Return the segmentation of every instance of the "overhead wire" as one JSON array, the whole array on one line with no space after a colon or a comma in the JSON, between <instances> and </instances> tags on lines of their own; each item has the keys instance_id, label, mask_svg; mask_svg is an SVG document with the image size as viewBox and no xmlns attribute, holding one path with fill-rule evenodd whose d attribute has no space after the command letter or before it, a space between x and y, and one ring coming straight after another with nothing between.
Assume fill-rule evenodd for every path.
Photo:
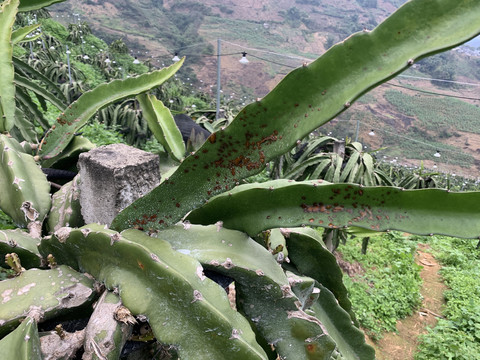
<instances>
[{"instance_id":1,"label":"overhead wire","mask_svg":"<svg viewBox=\"0 0 480 360\"><path fill-rule=\"evenodd\" d=\"M447 97L456 98L469 100L480 101L480 98L476 98L463 96L440 93L422 89L405 86L397 84L393 84L389 82L381 84L383 86L391 86L410 90L423 93Z\"/></svg>"},{"instance_id":2,"label":"overhead wire","mask_svg":"<svg viewBox=\"0 0 480 360\"><path fill-rule=\"evenodd\" d=\"M384 132L393 135L393 136L402 138L407 140L425 145L432 148L432 149L455 153L460 154L464 154L463 152L451 149L445 148L441 146L433 145L429 143L403 135L381 128L383 129L374 129L375 132L379 131L380 132ZM366 126L370 125L360 120L354 119L339 119L335 118L330 121L334 122L336 121L343 122L357 122L362 125Z\"/></svg>"},{"instance_id":3,"label":"overhead wire","mask_svg":"<svg viewBox=\"0 0 480 360\"><path fill-rule=\"evenodd\" d=\"M410 78L417 79L434 81L451 83L463 85L474 86L480 86L480 83L461 82L452 80L441 79L424 77L414 76L401 74L397 76L400 77Z\"/></svg>"},{"instance_id":4,"label":"overhead wire","mask_svg":"<svg viewBox=\"0 0 480 360\"><path fill-rule=\"evenodd\" d=\"M220 39L221 41L229 44L233 46L235 46L251 51L255 51L269 54L274 55L285 57L300 60L306 60L310 61L314 60L314 59L303 57L296 56L292 55L288 55L271 51L254 48L248 47L246 47L242 45L234 43L231 42L226 40Z\"/></svg>"},{"instance_id":5,"label":"overhead wire","mask_svg":"<svg viewBox=\"0 0 480 360\"><path fill-rule=\"evenodd\" d=\"M250 53L248 55L254 58L256 58L263 61L271 63L282 66L292 68L298 68L295 66L293 66L277 62L273 61L263 58L257 56Z\"/></svg>"}]
</instances>

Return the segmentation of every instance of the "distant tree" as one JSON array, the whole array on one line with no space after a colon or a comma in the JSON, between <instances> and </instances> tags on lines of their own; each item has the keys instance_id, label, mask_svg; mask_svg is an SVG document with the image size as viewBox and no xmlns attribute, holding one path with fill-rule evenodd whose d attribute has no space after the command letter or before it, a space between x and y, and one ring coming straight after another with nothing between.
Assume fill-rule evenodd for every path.
<instances>
[{"instance_id":1,"label":"distant tree","mask_svg":"<svg viewBox=\"0 0 480 360\"><path fill-rule=\"evenodd\" d=\"M117 39L110 44L109 49L111 53L123 54L127 54L129 50L127 46L122 39Z\"/></svg>"},{"instance_id":2,"label":"distant tree","mask_svg":"<svg viewBox=\"0 0 480 360\"><path fill-rule=\"evenodd\" d=\"M335 42L335 39L330 33L327 37L325 45L325 49L328 49L333 46Z\"/></svg>"},{"instance_id":3,"label":"distant tree","mask_svg":"<svg viewBox=\"0 0 480 360\"><path fill-rule=\"evenodd\" d=\"M377 0L357 0L357 1L362 7L367 8L377 8L378 3Z\"/></svg>"},{"instance_id":4,"label":"distant tree","mask_svg":"<svg viewBox=\"0 0 480 360\"><path fill-rule=\"evenodd\" d=\"M370 29L370 27L372 28L376 27L378 24L378 23L375 18L373 14L371 13L368 14L367 26L368 24Z\"/></svg>"},{"instance_id":5,"label":"distant tree","mask_svg":"<svg viewBox=\"0 0 480 360\"><path fill-rule=\"evenodd\" d=\"M286 11L280 11L279 14L284 17L285 21L292 27L294 28L298 28L304 20L308 18L306 14L295 7L292 7Z\"/></svg>"},{"instance_id":6,"label":"distant tree","mask_svg":"<svg viewBox=\"0 0 480 360\"><path fill-rule=\"evenodd\" d=\"M300 4L309 5L318 6L320 5L320 1L318 0L295 0L295 3Z\"/></svg>"},{"instance_id":7,"label":"distant tree","mask_svg":"<svg viewBox=\"0 0 480 360\"><path fill-rule=\"evenodd\" d=\"M456 71L453 65L453 55L448 53L442 53L424 59L419 62L420 67L420 71L421 71L429 75L433 78L452 81L456 79ZM452 87L454 84L448 82L444 82L432 80L432 84L439 86L446 87Z\"/></svg>"}]
</instances>

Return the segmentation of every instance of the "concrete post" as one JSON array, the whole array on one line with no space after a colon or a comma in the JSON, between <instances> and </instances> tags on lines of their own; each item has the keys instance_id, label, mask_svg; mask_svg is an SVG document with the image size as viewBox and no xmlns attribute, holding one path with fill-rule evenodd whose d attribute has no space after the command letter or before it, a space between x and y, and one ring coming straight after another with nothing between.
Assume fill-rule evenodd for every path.
<instances>
[{"instance_id":1,"label":"concrete post","mask_svg":"<svg viewBox=\"0 0 480 360\"><path fill-rule=\"evenodd\" d=\"M147 193L159 184L160 180L159 165L159 156L122 144L105 145L80 155L78 163L80 178L80 201L82 215L86 223L98 222L109 226L116 215L135 200Z\"/></svg>"}]
</instances>

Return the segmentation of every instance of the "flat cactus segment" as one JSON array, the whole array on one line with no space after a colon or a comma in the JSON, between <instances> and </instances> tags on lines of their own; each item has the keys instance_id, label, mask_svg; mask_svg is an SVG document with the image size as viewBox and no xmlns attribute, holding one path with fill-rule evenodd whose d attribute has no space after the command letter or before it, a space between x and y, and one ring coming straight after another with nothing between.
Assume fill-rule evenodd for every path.
<instances>
[{"instance_id":1,"label":"flat cactus segment","mask_svg":"<svg viewBox=\"0 0 480 360\"><path fill-rule=\"evenodd\" d=\"M81 212L79 183L81 178L77 175L73 180L63 185L61 189L52 196L52 206L47 221L47 227L50 232L54 232L63 227L79 227L85 224Z\"/></svg>"},{"instance_id":2,"label":"flat cactus segment","mask_svg":"<svg viewBox=\"0 0 480 360\"><path fill-rule=\"evenodd\" d=\"M137 96L137 99L142 107L142 111L150 129L153 133L155 137L175 160L179 161L183 160L185 153L185 147L180 130L179 130L169 109L159 100L154 95L142 94Z\"/></svg>"},{"instance_id":3,"label":"flat cactus segment","mask_svg":"<svg viewBox=\"0 0 480 360\"><path fill-rule=\"evenodd\" d=\"M129 230L120 234L96 224L90 224L78 229L61 228L49 239L44 239L39 247L41 254L53 253L58 263L66 263L92 275L99 281L104 282L108 289L117 289L124 305L134 315L145 315L157 339L163 343L175 345L181 359L267 359L266 354L256 342L255 335L245 318L230 308L228 298L222 288L203 275L203 267L192 257L174 251L168 242L153 238L137 230ZM151 248L152 240L155 244L155 249Z\"/></svg>"},{"instance_id":4,"label":"flat cactus segment","mask_svg":"<svg viewBox=\"0 0 480 360\"><path fill-rule=\"evenodd\" d=\"M66 0L21 0L19 8L19 12L25 12L30 11L37 10L42 8L53 4L56 3L64 2Z\"/></svg>"},{"instance_id":5,"label":"flat cactus segment","mask_svg":"<svg viewBox=\"0 0 480 360\"><path fill-rule=\"evenodd\" d=\"M168 67L138 76L122 80L118 79L106 84L102 84L94 89L83 94L74 102L65 109L57 119L55 124L46 134L40 146L39 155L43 160L50 159L60 154L68 145L78 130L85 125L90 118L101 108L115 101L121 100L149 90L160 85L171 77L183 64L183 60Z\"/></svg>"},{"instance_id":6,"label":"flat cactus segment","mask_svg":"<svg viewBox=\"0 0 480 360\"><path fill-rule=\"evenodd\" d=\"M67 266L62 266L49 270L30 269L23 272L17 277L5 280L0 282L0 337L15 328L21 320L28 316L33 316L40 321L49 319L92 302L96 295L93 289L93 281Z\"/></svg>"},{"instance_id":7,"label":"flat cactus segment","mask_svg":"<svg viewBox=\"0 0 480 360\"><path fill-rule=\"evenodd\" d=\"M43 360L40 343L36 322L32 317L29 317L24 319L20 326L2 339L0 342L0 352L2 359L21 360Z\"/></svg>"},{"instance_id":8,"label":"flat cactus segment","mask_svg":"<svg viewBox=\"0 0 480 360\"><path fill-rule=\"evenodd\" d=\"M440 189L405 190L393 187L367 187L351 184L332 184L319 180L297 182L289 180L274 180L263 183L240 185L231 191L214 197L203 207L191 212L186 219L192 223L204 225L222 221L226 228L244 231L253 236L261 231L278 227L293 227L304 226L321 227L333 229L353 226L377 231L396 230L422 235L438 234L466 238L477 238L480 233L480 206L480 192L468 192L456 193Z\"/></svg>"},{"instance_id":9,"label":"flat cactus segment","mask_svg":"<svg viewBox=\"0 0 480 360\"><path fill-rule=\"evenodd\" d=\"M291 285L284 272L270 252L243 233L222 228L213 225L204 227L192 225L189 227L175 226L159 232L156 237L169 241L176 250L194 257L208 269L230 277L234 279L237 298L237 308L248 317L257 331L268 343L273 346L281 358L322 359L329 359L335 345L333 341L323 330L322 325L318 319L308 316L300 306L300 301L291 290Z\"/></svg>"},{"instance_id":10,"label":"flat cactus segment","mask_svg":"<svg viewBox=\"0 0 480 360\"><path fill-rule=\"evenodd\" d=\"M19 229L14 229L12 230L0 230L0 259L4 259L6 254L11 253L16 253L20 259L22 266L27 269L35 267L40 267L42 263L42 259L37 247L41 240L33 237L26 232Z\"/></svg>"},{"instance_id":11,"label":"flat cactus segment","mask_svg":"<svg viewBox=\"0 0 480 360\"><path fill-rule=\"evenodd\" d=\"M28 224L34 222L42 223L50 209L51 202L50 195L50 186L45 176L31 155L24 153L19 143L14 139L0 133L0 187L2 191L0 198L0 208L12 218L18 227L27 227Z\"/></svg>"},{"instance_id":12,"label":"flat cactus segment","mask_svg":"<svg viewBox=\"0 0 480 360\"><path fill-rule=\"evenodd\" d=\"M20 0L8 0L2 2L0 6L0 93L0 133L11 130L14 125L15 117L15 107L16 109L15 98L14 67L12 63L13 47L11 41L12 31Z\"/></svg>"}]
</instances>

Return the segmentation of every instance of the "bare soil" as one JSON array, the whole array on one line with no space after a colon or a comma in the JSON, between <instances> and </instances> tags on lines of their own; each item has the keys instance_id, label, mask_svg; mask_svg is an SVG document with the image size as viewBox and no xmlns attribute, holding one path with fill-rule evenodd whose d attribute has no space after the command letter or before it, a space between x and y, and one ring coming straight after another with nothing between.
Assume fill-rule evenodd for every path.
<instances>
[{"instance_id":1,"label":"bare soil","mask_svg":"<svg viewBox=\"0 0 480 360\"><path fill-rule=\"evenodd\" d=\"M443 293L447 288L439 274L440 266L433 256L428 252L429 246L425 244L419 244L416 258L416 262L423 267L420 274L423 281L421 292L423 299L421 307L415 311L412 315L402 320L398 321L397 326L398 332L387 333L381 340L374 342L367 338L368 343L375 347L377 360L409 360L413 359L418 345L418 336L427 332L426 328L435 326L441 313L444 302Z\"/></svg>"}]
</instances>

